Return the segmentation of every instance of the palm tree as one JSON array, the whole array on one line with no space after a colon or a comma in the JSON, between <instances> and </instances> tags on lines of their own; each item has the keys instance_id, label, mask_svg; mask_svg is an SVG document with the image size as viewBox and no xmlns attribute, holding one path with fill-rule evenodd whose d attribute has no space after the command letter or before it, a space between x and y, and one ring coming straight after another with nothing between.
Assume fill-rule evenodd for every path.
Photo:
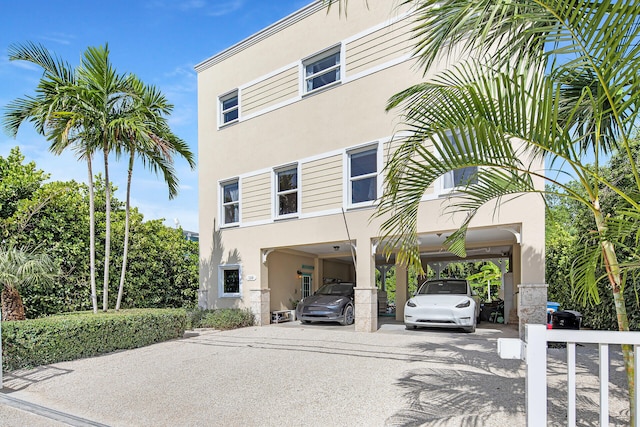
<instances>
[{"instance_id":1,"label":"palm tree","mask_svg":"<svg viewBox=\"0 0 640 427\"><path fill-rule=\"evenodd\" d=\"M161 172L169 189L169 199L174 198L178 192L178 182L173 165L173 157L177 153L187 160L191 168L195 167L193 156L186 143L171 132L165 116L170 114L173 108L164 95L154 86L145 85L138 79L131 76L129 82L133 95L122 109L122 116L120 121L117 125L122 144L117 147L129 153L128 173L125 206L125 230L122 266L116 306L116 310L120 309L124 286L127 263L129 241L130 219L130 194L134 162L137 155L144 165L156 173Z\"/></svg>"},{"instance_id":2,"label":"palm tree","mask_svg":"<svg viewBox=\"0 0 640 427\"><path fill-rule=\"evenodd\" d=\"M466 60L394 96L387 109L402 108L407 135L387 166L385 181L386 187L376 214L383 218L382 233L391 243L386 251L400 250L399 260L420 266L416 242L416 224L418 207L425 190L449 171L477 166L478 173L449 200L448 209L468 214L458 231L447 239L450 251L465 256L464 238L470 222L480 207L490 202L501 203L525 193L547 194L539 182L544 180L557 186L557 196L570 198L588 207L597 223L598 244L577 262L577 285L584 298L597 299L595 266L603 265L613 295L620 330L630 330L622 291L623 268L637 268L637 263L619 264L616 251L626 232L638 233L640 225L640 178L630 145L632 135L637 128L637 115L640 110L640 43L640 5L637 1L589 0L536 0L513 2L509 0L455 0L444 2L433 0L405 0L416 8L415 51L427 75L438 54L459 52ZM627 156L637 192L628 193L599 172L600 159L614 149ZM628 207L624 213L626 222L603 214L598 195L605 190L618 194ZM627 370L631 405L633 409L633 352L626 346L623 350ZM580 182L580 191L563 183L568 175Z\"/></svg>"},{"instance_id":3,"label":"palm tree","mask_svg":"<svg viewBox=\"0 0 640 427\"><path fill-rule=\"evenodd\" d=\"M78 87L75 70L68 64L51 55L43 46L32 43L21 45L13 45L9 47L9 59L27 61L37 65L43 69L43 74L38 84L35 97L18 98L7 105L2 121L6 132L15 138L22 123L32 121L37 132L46 136L51 143L50 151L58 155L70 146L77 154L78 158L87 162L89 190L90 218L90 279L93 311L97 313L97 297L95 275L95 216L92 162L94 150L90 139L85 139L86 133L78 113L82 106L78 98L71 95L71 90Z\"/></svg>"},{"instance_id":4,"label":"palm tree","mask_svg":"<svg viewBox=\"0 0 640 427\"><path fill-rule=\"evenodd\" d=\"M51 281L58 273L58 268L50 257L46 254L31 253L19 248L11 247L2 247L0 250L0 285L2 289L1 297L2 319L6 321L26 320L24 306L19 291L20 287L41 282Z\"/></svg>"},{"instance_id":5,"label":"palm tree","mask_svg":"<svg viewBox=\"0 0 640 427\"><path fill-rule=\"evenodd\" d=\"M92 159L96 151L101 150L105 169L106 195L106 226L103 295L103 311L108 310L108 292L111 220L111 189L109 184L109 154L119 140L118 127L121 111L130 95L129 77L116 72L109 59L109 46L89 47L83 54L80 66L74 69L55 58L41 45L29 43L25 45L14 45L9 48L11 60L24 60L40 66L44 71L36 90L36 96L18 99L9 104L3 118L5 127L9 133L15 136L20 125L26 120L32 121L38 132L46 136L51 143L50 150L58 155L70 146L76 151L79 158L87 161L89 177L91 238L91 279L93 308L97 312L97 297L95 281L95 228Z\"/></svg>"}]
</instances>

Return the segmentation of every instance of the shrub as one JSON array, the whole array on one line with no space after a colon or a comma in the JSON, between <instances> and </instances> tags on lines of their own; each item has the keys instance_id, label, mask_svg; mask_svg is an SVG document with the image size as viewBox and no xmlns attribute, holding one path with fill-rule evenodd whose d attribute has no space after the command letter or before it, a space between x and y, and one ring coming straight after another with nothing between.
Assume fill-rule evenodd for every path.
<instances>
[{"instance_id":1,"label":"shrub","mask_svg":"<svg viewBox=\"0 0 640 427\"><path fill-rule=\"evenodd\" d=\"M68 314L30 320L2 323L2 336L3 370L12 370L94 356L119 350L135 348L183 336L187 323L186 311L178 309L137 309L95 314L89 312Z\"/></svg>"},{"instance_id":2,"label":"shrub","mask_svg":"<svg viewBox=\"0 0 640 427\"><path fill-rule=\"evenodd\" d=\"M255 324L255 317L251 311L247 309L230 309L202 310L197 310L193 311L188 314L192 328L213 328L221 330L226 330L252 326Z\"/></svg>"}]
</instances>

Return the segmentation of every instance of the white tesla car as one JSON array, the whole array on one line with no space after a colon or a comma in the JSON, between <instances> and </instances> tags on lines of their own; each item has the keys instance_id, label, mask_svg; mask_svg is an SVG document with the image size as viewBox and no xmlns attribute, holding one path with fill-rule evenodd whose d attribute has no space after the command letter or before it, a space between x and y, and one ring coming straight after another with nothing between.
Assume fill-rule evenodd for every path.
<instances>
[{"instance_id":1,"label":"white tesla car","mask_svg":"<svg viewBox=\"0 0 640 427\"><path fill-rule=\"evenodd\" d=\"M480 307L479 300L473 295L470 287L466 280L456 279L439 279L425 281L419 288L415 295L407 301L404 311L404 322L407 329L421 327L432 327L462 328L467 332L474 332L479 317Z\"/></svg>"}]
</instances>

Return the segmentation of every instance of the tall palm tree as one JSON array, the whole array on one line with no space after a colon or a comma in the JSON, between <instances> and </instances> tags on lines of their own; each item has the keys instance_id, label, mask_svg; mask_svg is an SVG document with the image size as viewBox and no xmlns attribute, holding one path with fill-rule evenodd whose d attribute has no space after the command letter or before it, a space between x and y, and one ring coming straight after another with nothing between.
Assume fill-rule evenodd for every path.
<instances>
[{"instance_id":1,"label":"tall palm tree","mask_svg":"<svg viewBox=\"0 0 640 427\"><path fill-rule=\"evenodd\" d=\"M415 52L430 79L393 96L387 109L401 108L408 135L387 166L385 181L386 187L376 214L384 219L381 232L391 241L387 251L400 249L399 259L420 266L416 240L416 223L419 203L426 189L449 171L477 166L477 175L451 197L448 209L468 214L459 230L445 241L453 253L463 256L466 230L479 208L490 202L503 202L524 193L537 193L545 197L545 189L535 183L546 180L560 188L558 195L576 200L591 210L597 225L598 244L578 264L578 284L584 297L597 298L595 266L603 265L613 295L620 330L630 330L622 291L623 268L638 266L619 264L616 250L624 232L638 232L640 221L640 178L630 145L632 134L636 131L640 100L640 5L637 1L591 0L486 0L470 1L405 0L416 8ZM600 158L616 149L628 158L637 191L629 194L599 172ZM603 215L598 196L604 190L618 194L626 204L626 226L617 218ZM464 60L437 75L429 74L438 54L457 52ZM631 348L625 347L623 351L627 370L631 405L633 411L633 360ZM580 191L563 184L567 175L581 183Z\"/></svg>"},{"instance_id":2,"label":"tall palm tree","mask_svg":"<svg viewBox=\"0 0 640 427\"><path fill-rule=\"evenodd\" d=\"M82 102L70 93L78 87L75 70L67 63L53 56L42 45L28 43L23 45L18 44L9 46L9 59L30 62L42 68L43 74L36 89L36 97L17 98L7 105L2 119L4 127L8 134L15 137L21 125L26 121L32 122L37 132L46 136L51 143L50 151L58 155L67 148L73 149L77 154L78 158L87 162L90 212L90 280L93 312L97 312L97 298L95 274L95 217L93 175L92 164L94 149L91 138L85 138L87 130L83 128L83 122L79 120L78 111L82 109Z\"/></svg>"},{"instance_id":3,"label":"tall palm tree","mask_svg":"<svg viewBox=\"0 0 640 427\"><path fill-rule=\"evenodd\" d=\"M125 227L123 259L116 306L116 310L120 309L124 286L127 263L130 225L130 197L133 169L136 156L155 173L162 173L163 177L169 188L169 199L174 198L178 192L178 182L173 165L174 154L178 154L185 158L192 169L196 166L193 155L185 142L173 134L167 122L166 116L172 112L173 106L155 86L145 85L132 75L129 80L132 96L123 107L121 119L117 126L121 142L118 146L118 150L126 151L129 155L128 171L125 208Z\"/></svg>"},{"instance_id":4,"label":"tall palm tree","mask_svg":"<svg viewBox=\"0 0 640 427\"><path fill-rule=\"evenodd\" d=\"M2 289L1 296L2 320L9 321L22 320L26 320L24 306L19 291L20 287L32 284L50 281L58 274L58 268L50 257L46 254L33 253L14 247L2 247L0 250L0 286Z\"/></svg>"},{"instance_id":5,"label":"tall palm tree","mask_svg":"<svg viewBox=\"0 0 640 427\"><path fill-rule=\"evenodd\" d=\"M20 98L9 104L3 118L4 124L9 133L15 136L20 125L26 120L32 121L38 132L46 136L51 143L50 150L57 154L72 146L79 158L88 162L91 220L91 279L93 308L97 312L97 297L95 281L95 231L92 159L96 151L102 151L105 170L106 192L106 226L103 291L103 311L108 310L108 293L111 221L111 189L109 185L109 154L119 140L118 127L121 111L130 92L127 75L117 73L110 61L108 46L90 47L84 52L79 66L74 69L51 55L43 46L31 43L23 45L12 45L9 50L11 60L24 60L40 66L44 72L38 84L35 97Z\"/></svg>"}]
</instances>

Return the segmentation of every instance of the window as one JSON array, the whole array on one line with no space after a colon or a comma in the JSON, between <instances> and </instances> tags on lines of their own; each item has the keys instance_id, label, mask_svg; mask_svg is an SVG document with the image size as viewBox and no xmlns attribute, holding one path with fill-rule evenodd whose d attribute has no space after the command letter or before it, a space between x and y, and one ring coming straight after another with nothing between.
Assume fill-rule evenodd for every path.
<instances>
[{"instance_id":1,"label":"window","mask_svg":"<svg viewBox=\"0 0 640 427\"><path fill-rule=\"evenodd\" d=\"M308 93L325 86L340 81L341 70L340 67L340 46L337 46L307 60L303 61L304 73L304 92Z\"/></svg>"},{"instance_id":2,"label":"window","mask_svg":"<svg viewBox=\"0 0 640 427\"><path fill-rule=\"evenodd\" d=\"M219 265L219 297L241 297L241 270L239 265Z\"/></svg>"},{"instance_id":3,"label":"window","mask_svg":"<svg viewBox=\"0 0 640 427\"><path fill-rule=\"evenodd\" d=\"M477 174L478 170L477 166L472 166L451 171L442 176L442 186L444 190L451 190L459 187L463 187L469 184L477 183ZM449 135L449 142L456 153L466 153L465 146L457 142L453 135Z\"/></svg>"},{"instance_id":4,"label":"window","mask_svg":"<svg viewBox=\"0 0 640 427\"><path fill-rule=\"evenodd\" d=\"M222 224L226 225L239 223L239 186L238 179L221 184L222 208Z\"/></svg>"},{"instance_id":5,"label":"window","mask_svg":"<svg viewBox=\"0 0 640 427\"><path fill-rule=\"evenodd\" d=\"M312 295L312 280L311 275L303 274L301 280L301 299L304 298L308 297Z\"/></svg>"},{"instance_id":6,"label":"window","mask_svg":"<svg viewBox=\"0 0 640 427\"><path fill-rule=\"evenodd\" d=\"M233 122L237 121L239 116L238 97L238 91L234 89L234 91L226 95L220 97L220 124L222 125Z\"/></svg>"},{"instance_id":7,"label":"window","mask_svg":"<svg viewBox=\"0 0 640 427\"><path fill-rule=\"evenodd\" d=\"M353 205L361 203L375 201L377 197L377 148L354 152L349 154L349 203Z\"/></svg>"},{"instance_id":8,"label":"window","mask_svg":"<svg viewBox=\"0 0 640 427\"><path fill-rule=\"evenodd\" d=\"M286 216L298 213L298 185L297 181L298 173L297 166L285 168L275 171L276 185L276 210L277 216Z\"/></svg>"}]
</instances>

